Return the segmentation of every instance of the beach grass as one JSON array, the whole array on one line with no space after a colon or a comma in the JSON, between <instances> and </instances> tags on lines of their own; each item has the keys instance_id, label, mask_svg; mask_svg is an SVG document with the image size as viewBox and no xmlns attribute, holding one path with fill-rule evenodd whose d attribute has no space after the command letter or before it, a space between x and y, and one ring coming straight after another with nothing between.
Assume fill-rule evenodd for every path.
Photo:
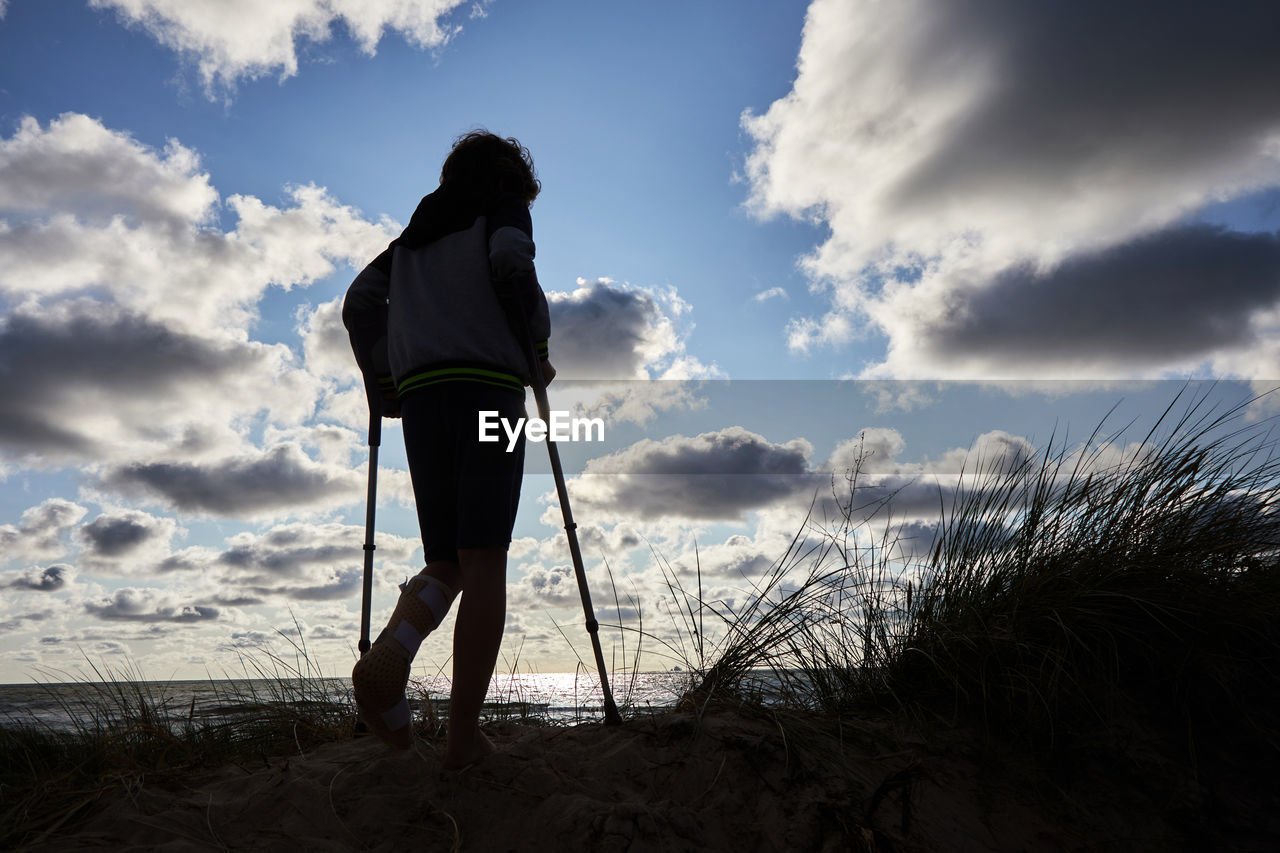
<instances>
[{"instance_id":1,"label":"beach grass","mask_svg":"<svg viewBox=\"0 0 1280 853\"><path fill-rule=\"evenodd\" d=\"M1223 410L1180 395L1151 429L1129 441L1124 429L1104 435L1102 424L1081 444L1053 441L1037 454L972 459L952 490L939 490L940 517L931 542L904 541L904 526L892 524L892 496L854 467L821 505L836 512L818 521L813 510L785 553L737 607L702 600L700 565L679 573L661 561L671 594L675 636L648 638L688 669L691 682L677 706L703 714L715 707L768 716L801 763L820 768L847 737L872 737L874 754L965 755L963 775L994 767L990 790L1012 795L1004 768L1040 768L1021 779L1039 792L1039 809L1067 823L1094 821L1100 810L1115 812L1116 827L1165 820L1164 842L1196 849L1274 849L1274 769L1280 752L1280 494L1280 461L1270 423L1248 420L1250 402ZM880 783L871 796L867 819L884 798L897 798L908 811L913 787L924 783L920 764Z\"/></svg>"},{"instance_id":2,"label":"beach grass","mask_svg":"<svg viewBox=\"0 0 1280 853\"><path fill-rule=\"evenodd\" d=\"M636 673L642 652L681 664L690 681L676 708L701 714L724 703L773 715L790 748L804 749L805 731L850 725L872 716L898 721L925 735L972 731L1038 756L1067 755L1141 732L1172 762L1200 781L1232 775L1247 787L1280 752L1280 711L1270 698L1280 694L1280 464L1268 425L1245 421L1245 406L1216 411L1202 399L1175 400L1157 424L1135 440L1099 428L1079 445L1054 440L1037 455L973 460L954 491L940 491L940 516L932 542L905 542L892 522L892 503L857 468L833 482L831 498L817 501L785 551L733 606L707 597L699 563L680 571L653 553L666 584L668 631L615 623L629 667L613 678L627 712L627 672ZM95 666L96 681L79 683L72 730L61 731L12 720L0 725L0 848L34 843L89 810L110 790L135 790L157 778L234 763L257 764L353 735L356 715L349 695L334 695L296 630L285 633L294 655L242 658L254 691L226 695L225 714L204 718L174 704L136 671ZM513 686L491 721L544 722ZM430 739L441 734L438 700L417 695L419 733ZM638 599L619 595L614 583L613 604L640 612ZM594 681L594 668L582 665L584 682Z\"/></svg>"},{"instance_id":3,"label":"beach grass","mask_svg":"<svg viewBox=\"0 0 1280 853\"><path fill-rule=\"evenodd\" d=\"M90 678L47 670L44 686L70 725L54 727L29 718L0 719L0 849L38 847L42 840L59 834L121 790L132 796L148 786L186 779L193 772L238 765L246 770L263 769L282 757L305 754L322 744L345 741L362 731L349 686L323 675L297 621L291 629L277 631L290 648L286 656L265 649L240 653L240 670L209 681L215 699L200 705L176 703L163 682L150 681L133 662L115 666L86 659ZM496 698L481 708L484 724L551 725L545 706L529 701L513 678L503 687L498 675ZM416 734L430 743L442 738L449 702L412 680L408 689Z\"/></svg>"},{"instance_id":4,"label":"beach grass","mask_svg":"<svg viewBox=\"0 0 1280 853\"><path fill-rule=\"evenodd\" d=\"M210 680L217 696L216 711L198 713L194 700L185 707L176 706L161 683L150 681L132 663L114 667L88 660L93 680L71 678L52 673L47 688L71 726L60 729L24 718L0 721L0 848L37 843L116 790L135 791L154 781L231 764L260 765L275 756L301 753L319 744L351 737L356 715L349 696L334 695L308 654L300 633L280 633L293 644L293 660L270 653L240 656L245 678L233 681Z\"/></svg>"},{"instance_id":5,"label":"beach grass","mask_svg":"<svg viewBox=\"0 0 1280 853\"><path fill-rule=\"evenodd\" d=\"M677 641L650 638L681 659L693 678L684 702L701 706L714 695L833 717L877 711L904 716L926 727L973 726L1036 749L1070 749L1124 719L1180 740L1190 762L1202 746L1241 739L1274 755L1280 748L1280 664L1280 466L1269 425L1244 420L1248 404L1218 411L1204 400L1178 397L1150 430L1126 445L1124 430L1104 436L1103 425L1075 448L1056 440L1037 455L972 461L943 507L934 541L912 558L890 520L891 498L868 507L856 468L833 494L837 517L819 524L810 516L790 546L738 609L706 603L663 564L681 632ZM713 642L704 626L709 619L719 627Z\"/></svg>"},{"instance_id":6,"label":"beach grass","mask_svg":"<svg viewBox=\"0 0 1280 853\"><path fill-rule=\"evenodd\" d=\"M1005 469L988 469L979 486L961 495L946 518L920 584L893 634L875 632L884 671L880 692L900 702L943 708L1050 743L1059 735L1089 731L1126 712L1137 709L1146 721L1202 738L1225 727L1245 726L1274 750L1280 743L1277 710L1261 697L1280 695L1280 633L1276 616L1280 602L1280 467L1269 432L1237 424L1241 409L1217 413L1193 403L1163 435L1154 429L1135 449L1105 462L1115 442L1106 442L1073 456L1053 450Z\"/></svg>"}]
</instances>

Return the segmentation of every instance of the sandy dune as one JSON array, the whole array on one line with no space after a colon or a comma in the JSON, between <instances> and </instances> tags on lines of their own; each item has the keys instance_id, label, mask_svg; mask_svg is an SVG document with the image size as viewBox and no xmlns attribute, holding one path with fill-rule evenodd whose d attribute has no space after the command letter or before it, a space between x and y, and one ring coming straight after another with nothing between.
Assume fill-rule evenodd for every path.
<instances>
[{"instance_id":1,"label":"sandy dune","mask_svg":"<svg viewBox=\"0 0 1280 853\"><path fill-rule=\"evenodd\" d=\"M1138 819L1119 801L1110 812L1090 807L1086 824L1079 823L1080 805L1046 783L1041 772L960 746L926 748L887 722L816 728L796 718L717 708L700 716L687 712L629 721L619 728L496 725L487 729L502 751L459 775L443 772L435 746L419 740L411 752L397 754L370 737L322 746L309 753L177 780L149 781L134 793L117 793L90 817L35 846L38 850L577 851L795 850L838 851L1148 849L1171 837L1158 815Z\"/></svg>"}]
</instances>

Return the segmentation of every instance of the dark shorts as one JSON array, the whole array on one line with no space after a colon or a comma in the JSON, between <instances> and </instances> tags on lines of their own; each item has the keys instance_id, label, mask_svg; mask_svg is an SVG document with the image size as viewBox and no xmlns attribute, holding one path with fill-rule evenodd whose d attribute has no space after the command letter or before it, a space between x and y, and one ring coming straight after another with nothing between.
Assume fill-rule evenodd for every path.
<instances>
[{"instance_id":1,"label":"dark shorts","mask_svg":"<svg viewBox=\"0 0 1280 853\"><path fill-rule=\"evenodd\" d=\"M426 561L447 560L457 562L457 548L506 547L510 542L519 500L525 450L523 430L511 452L507 452L509 440L501 425L494 430L500 439L495 442L479 442L479 411L496 411L511 424L526 416L523 394L474 382L454 381L425 387L409 393L401 402L402 425Z\"/></svg>"}]
</instances>

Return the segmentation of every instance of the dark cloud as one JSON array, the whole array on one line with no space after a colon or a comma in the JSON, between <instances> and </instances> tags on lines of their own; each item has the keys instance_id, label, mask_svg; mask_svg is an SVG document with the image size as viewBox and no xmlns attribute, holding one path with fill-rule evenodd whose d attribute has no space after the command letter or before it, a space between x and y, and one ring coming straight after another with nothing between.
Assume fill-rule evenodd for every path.
<instances>
[{"instance_id":1,"label":"dark cloud","mask_svg":"<svg viewBox=\"0 0 1280 853\"><path fill-rule=\"evenodd\" d=\"M645 440L615 454L589 462L585 474L575 482L575 494L581 494L587 503L620 512L631 518L681 517L703 519L731 519L806 489L812 485L807 461L811 448L803 439L777 445L738 426L692 437L674 436L658 442Z\"/></svg>"},{"instance_id":2,"label":"dark cloud","mask_svg":"<svg viewBox=\"0 0 1280 853\"><path fill-rule=\"evenodd\" d=\"M359 626L351 625L345 630L337 627L325 625L313 626L306 631L306 638L313 640L350 640L357 631Z\"/></svg>"},{"instance_id":3,"label":"dark cloud","mask_svg":"<svg viewBox=\"0 0 1280 853\"><path fill-rule=\"evenodd\" d=\"M11 633L28 628L30 623L42 622L54 615L49 611L20 614L0 621L0 634Z\"/></svg>"},{"instance_id":4,"label":"dark cloud","mask_svg":"<svg viewBox=\"0 0 1280 853\"><path fill-rule=\"evenodd\" d=\"M1001 0L901 0L890 5L844 0L811 0L794 87L760 116L744 115L744 127L758 144L745 163L755 210L824 222L830 233L801 266L830 301L825 315L788 321L788 342L796 350L849 344L868 331L883 335L884 354L861 372L873 378L1111 378L1208 369L1214 373L1269 373L1275 366L1275 316L1260 311L1277 304L1275 237L1186 226L1191 221L1265 222L1274 230L1274 214L1256 200L1280 186L1275 147L1280 134L1279 5L1258 0L1170 4L1150 0L1009 2Z\"/></svg>"},{"instance_id":5,"label":"dark cloud","mask_svg":"<svg viewBox=\"0 0 1280 853\"><path fill-rule=\"evenodd\" d=\"M580 595L573 568L568 565L560 565L547 569L536 567L527 571L522 582L522 587L527 589L535 602L564 605L579 599Z\"/></svg>"},{"instance_id":6,"label":"dark cloud","mask_svg":"<svg viewBox=\"0 0 1280 853\"><path fill-rule=\"evenodd\" d=\"M549 304L553 331L552 360L567 378L633 379L643 375L644 366L674 352L677 346L661 306L651 294L643 290L617 285L607 280L598 280L571 292L549 294Z\"/></svg>"},{"instance_id":7,"label":"dark cloud","mask_svg":"<svg viewBox=\"0 0 1280 853\"><path fill-rule=\"evenodd\" d=\"M855 526L874 519L891 524L899 523L906 519L937 518L942 508L950 505L955 493L957 480L956 476L937 477L923 474L915 476L889 475L872 475L861 477L854 492L839 487L831 488L830 481L813 487L807 494L813 501L813 519L820 524L828 524L846 518ZM811 485L817 481L816 477L810 481Z\"/></svg>"},{"instance_id":8,"label":"dark cloud","mask_svg":"<svg viewBox=\"0 0 1280 853\"><path fill-rule=\"evenodd\" d=\"M352 526L334 526L291 525L274 528L259 536L242 539L216 558L219 564L238 569L249 569L269 575L284 576L295 576L309 568L320 566L347 565L361 562L363 537L356 535L363 530Z\"/></svg>"},{"instance_id":9,"label":"dark cloud","mask_svg":"<svg viewBox=\"0 0 1280 853\"><path fill-rule=\"evenodd\" d=\"M895 526L889 533L888 540L884 544L889 546L909 564L919 565L927 561L937 540L941 527L939 521L912 521Z\"/></svg>"},{"instance_id":10,"label":"dark cloud","mask_svg":"<svg viewBox=\"0 0 1280 853\"><path fill-rule=\"evenodd\" d=\"M634 528L625 524L615 525L610 531L593 524L585 524L578 527L578 536L583 552L617 552L629 550L641 544L642 539Z\"/></svg>"},{"instance_id":11,"label":"dark cloud","mask_svg":"<svg viewBox=\"0 0 1280 853\"><path fill-rule=\"evenodd\" d=\"M627 605L621 606L607 604L596 609L596 616L602 627L617 625L635 624L643 615L643 608L638 605Z\"/></svg>"},{"instance_id":12,"label":"dark cloud","mask_svg":"<svg viewBox=\"0 0 1280 853\"><path fill-rule=\"evenodd\" d=\"M280 549L275 549L258 544L237 546L222 553L218 558L219 563L234 568L253 569L270 574L288 575L297 573L302 567L318 565L360 562L361 543L354 541L344 544L309 544Z\"/></svg>"},{"instance_id":13,"label":"dark cloud","mask_svg":"<svg viewBox=\"0 0 1280 853\"><path fill-rule=\"evenodd\" d=\"M190 571L216 580L218 592L212 601L226 607L256 605L272 600L296 600L323 601L345 599L356 595L362 579L364 528L356 525L295 523L274 527L262 533L243 533L230 538L226 550L192 549L169 556L160 565L161 571ZM416 540L384 532L379 534L377 557L382 562L407 560L419 546Z\"/></svg>"},{"instance_id":14,"label":"dark cloud","mask_svg":"<svg viewBox=\"0 0 1280 853\"><path fill-rule=\"evenodd\" d=\"M248 631L246 632L233 632L229 643L223 645L223 648L237 649L250 648L261 648L268 647L275 641L275 635L259 631Z\"/></svg>"},{"instance_id":15,"label":"dark cloud","mask_svg":"<svg viewBox=\"0 0 1280 853\"><path fill-rule=\"evenodd\" d=\"M105 598L84 603L85 611L98 619L137 622L192 623L216 621L221 613L218 608L206 605L172 601L168 593L149 589L122 588Z\"/></svg>"},{"instance_id":16,"label":"dark cloud","mask_svg":"<svg viewBox=\"0 0 1280 853\"><path fill-rule=\"evenodd\" d=\"M59 564L43 568L32 568L16 574L12 573L6 577L0 579L0 588L49 592L59 590L66 586L73 573L71 567Z\"/></svg>"},{"instance_id":17,"label":"dark cloud","mask_svg":"<svg viewBox=\"0 0 1280 853\"><path fill-rule=\"evenodd\" d=\"M215 596L214 601L217 604L230 607L240 607L251 606L261 604L266 600L264 596L248 594L238 590L230 594L222 593Z\"/></svg>"},{"instance_id":18,"label":"dark cloud","mask_svg":"<svg viewBox=\"0 0 1280 853\"><path fill-rule=\"evenodd\" d=\"M841 443L831 459L813 467L808 462L813 448L802 438L779 444L737 426L693 437L673 436L660 441L642 440L617 453L591 460L582 475L571 481L571 495L585 505L625 519L741 520L746 512L780 506L808 507L813 523L825 525L847 518L856 525L872 520L891 524L937 519L941 508L950 504L964 473L970 482L987 483L1033 458L1036 449L1025 439L996 429L978 437L970 448L949 450L936 461L907 463L897 459L906 444L890 429L865 430L862 438ZM628 548L637 543L633 529L621 524L609 536L583 528L594 547ZM721 552L714 570L736 574L732 554ZM859 452L872 453L855 478L851 470Z\"/></svg>"},{"instance_id":19,"label":"dark cloud","mask_svg":"<svg viewBox=\"0 0 1280 853\"><path fill-rule=\"evenodd\" d=\"M92 624L65 639L72 643L84 644L108 641L138 642L170 639L172 635L172 627L161 622L154 623L136 622L127 625L116 623L109 625L105 630Z\"/></svg>"},{"instance_id":20,"label":"dark cloud","mask_svg":"<svg viewBox=\"0 0 1280 853\"><path fill-rule=\"evenodd\" d=\"M1276 33L1280 31L1280 5L1258 0L1171 4L1150 0L1080 3L1072 0L1014 3L993 0L936 2L921 20L912 63L914 74L944 76L978 55L990 63L989 74L997 81L898 191L897 202L924 210L939 197L981 197L996 192L1052 191L1076 175L1112 176L1115 181L1141 180L1158 172L1198 171L1227 157L1255 155L1264 136L1280 124L1280 104L1274 95L1280 82L1280 51L1276 51Z\"/></svg>"},{"instance_id":21,"label":"dark cloud","mask_svg":"<svg viewBox=\"0 0 1280 853\"><path fill-rule=\"evenodd\" d=\"M735 540L746 538L734 536L725 542L727 554L719 555L712 549L697 556L695 564L699 566L703 578L715 577L741 579L754 582L763 577L776 561L775 556L761 552L757 546L750 550L732 550Z\"/></svg>"},{"instance_id":22,"label":"dark cloud","mask_svg":"<svg viewBox=\"0 0 1280 853\"><path fill-rule=\"evenodd\" d=\"M206 571L223 570L222 574L245 590L256 588L271 589L288 580L343 576L349 568L363 566L364 527L334 523L318 525L298 523L278 526L260 534L242 534L232 539L227 550L197 565ZM415 540L384 533L378 539L378 555L380 560L405 560L419 546Z\"/></svg>"},{"instance_id":23,"label":"dark cloud","mask_svg":"<svg viewBox=\"0 0 1280 853\"><path fill-rule=\"evenodd\" d=\"M102 485L132 496L154 496L178 510L240 517L298 509L339 502L359 496L359 477L346 469L334 468L314 462L294 445L279 445L258 456L233 458L205 464L172 462L138 463L115 468L103 476Z\"/></svg>"},{"instance_id":24,"label":"dark cloud","mask_svg":"<svg viewBox=\"0 0 1280 853\"><path fill-rule=\"evenodd\" d=\"M348 599L355 595L362 583L363 569L359 564L334 571L321 583L306 585L280 585L248 587L242 593L251 596L259 596L263 598L270 596L280 597L290 601L302 600L309 601L324 601Z\"/></svg>"},{"instance_id":25,"label":"dark cloud","mask_svg":"<svg viewBox=\"0 0 1280 853\"><path fill-rule=\"evenodd\" d=\"M1047 273L1039 273L1028 264L1007 271L974 294L928 334L938 358L979 355L989 359L1057 363L1104 363L1114 361L1137 367L1206 356L1218 348L1249 345L1251 338L1250 320L1252 313L1272 307L1280 300L1280 236L1262 233L1243 234L1218 227L1195 225L1169 229L1102 252L1073 257Z\"/></svg>"},{"instance_id":26,"label":"dark cloud","mask_svg":"<svg viewBox=\"0 0 1280 853\"><path fill-rule=\"evenodd\" d=\"M208 561L188 552L182 552L167 556L156 564L156 570L161 573L198 570L206 566Z\"/></svg>"},{"instance_id":27,"label":"dark cloud","mask_svg":"<svg viewBox=\"0 0 1280 853\"><path fill-rule=\"evenodd\" d=\"M217 343L180 332L140 316L125 313L107 305L84 301L65 306L49 316L11 315L0 326L0 444L23 453L84 455L102 452L117 435L103 435L80 424L76 416L86 411L113 416L113 400L132 403L189 396L192 388L215 388L220 377L231 377L261 369L263 353L245 344ZM124 424L128 432L139 433L155 424Z\"/></svg>"},{"instance_id":28,"label":"dark cloud","mask_svg":"<svg viewBox=\"0 0 1280 853\"><path fill-rule=\"evenodd\" d=\"M96 556L112 558L119 557L134 551L158 533L156 519L143 513L133 512L120 515L101 515L93 521L81 527L79 533Z\"/></svg>"}]
</instances>

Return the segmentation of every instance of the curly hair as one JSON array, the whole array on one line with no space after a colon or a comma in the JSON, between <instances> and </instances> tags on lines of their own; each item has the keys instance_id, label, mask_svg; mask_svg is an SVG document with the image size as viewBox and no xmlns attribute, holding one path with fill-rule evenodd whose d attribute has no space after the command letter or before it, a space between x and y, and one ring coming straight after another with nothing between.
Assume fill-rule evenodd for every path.
<instances>
[{"instance_id":1,"label":"curly hair","mask_svg":"<svg viewBox=\"0 0 1280 853\"><path fill-rule=\"evenodd\" d=\"M537 177L531 153L514 137L502 138L484 129L475 129L458 137L443 165L440 176L441 185L461 190L488 200L504 192L518 193L531 206L542 188Z\"/></svg>"}]
</instances>

